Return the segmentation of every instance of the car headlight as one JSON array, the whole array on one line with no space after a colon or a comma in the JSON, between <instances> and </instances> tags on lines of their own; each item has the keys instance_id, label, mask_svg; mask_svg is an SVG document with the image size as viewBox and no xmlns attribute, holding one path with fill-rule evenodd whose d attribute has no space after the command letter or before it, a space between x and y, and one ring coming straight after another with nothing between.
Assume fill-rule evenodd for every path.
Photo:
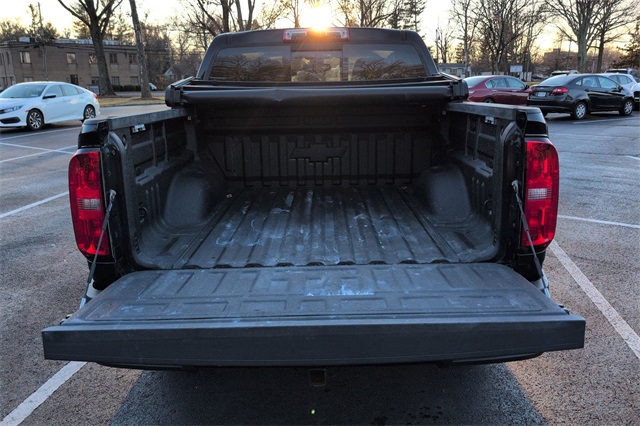
<instances>
[{"instance_id":1,"label":"car headlight","mask_svg":"<svg viewBox=\"0 0 640 426\"><path fill-rule=\"evenodd\" d=\"M7 113L19 110L20 109L24 106L21 105L20 106L16 106L7 108L0 110L0 114Z\"/></svg>"}]
</instances>

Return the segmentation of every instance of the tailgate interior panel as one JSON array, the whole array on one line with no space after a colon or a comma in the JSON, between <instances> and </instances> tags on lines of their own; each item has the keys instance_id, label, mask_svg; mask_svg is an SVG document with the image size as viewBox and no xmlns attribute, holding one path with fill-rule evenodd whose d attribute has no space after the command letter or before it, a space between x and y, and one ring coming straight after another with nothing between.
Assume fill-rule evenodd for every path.
<instances>
[{"instance_id":1,"label":"tailgate interior panel","mask_svg":"<svg viewBox=\"0 0 640 426\"><path fill-rule=\"evenodd\" d=\"M155 271L145 271L128 274L113 284L62 324L43 330L45 357L49 359L80 360L134 366L236 366L331 365L466 360L509 357L583 347L585 323L581 317L570 315L510 268L496 264L394 265L325 266Z\"/></svg>"}]
</instances>

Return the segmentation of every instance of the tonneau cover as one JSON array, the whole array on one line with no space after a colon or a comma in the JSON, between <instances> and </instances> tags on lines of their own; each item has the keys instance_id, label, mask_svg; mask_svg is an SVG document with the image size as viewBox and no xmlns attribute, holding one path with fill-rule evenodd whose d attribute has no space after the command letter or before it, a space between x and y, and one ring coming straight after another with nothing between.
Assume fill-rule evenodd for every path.
<instances>
[{"instance_id":1,"label":"tonneau cover","mask_svg":"<svg viewBox=\"0 0 640 426\"><path fill-rule=\"evenodd\" d=\"M142 367L212 366L304 366L443 361L502 360L551 351L583 347L585 323L581 317L570 315L511 269L497 264L402 264L398 265L358 265L155 271L135 272L122 277L62 324L42 331L46 359L93 361L107 364Z\"/></svg>"}]
</instances>

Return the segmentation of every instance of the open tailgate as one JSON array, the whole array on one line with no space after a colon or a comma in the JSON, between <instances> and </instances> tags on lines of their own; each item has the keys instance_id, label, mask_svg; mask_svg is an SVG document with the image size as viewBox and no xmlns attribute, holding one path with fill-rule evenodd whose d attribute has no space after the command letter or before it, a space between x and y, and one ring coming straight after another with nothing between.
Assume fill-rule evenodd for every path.
<instances>
[{"instance_id":1,"label":"open tailgate","mask_svg":"<svg viewBox=\"0 0 640 426\"><path fill-rule=\"evenodd\" d=\"M550 351L580 348L584 345L585 322L583 318L569 314L511 269L497 264L439 264L435 265L373 265L154 271L135 272L122 277L62 324L42 331L46 359L89 361L117 365L143 367L205 366L299 366L442 361L505 360Z\"/></svg>"}]
</instances>

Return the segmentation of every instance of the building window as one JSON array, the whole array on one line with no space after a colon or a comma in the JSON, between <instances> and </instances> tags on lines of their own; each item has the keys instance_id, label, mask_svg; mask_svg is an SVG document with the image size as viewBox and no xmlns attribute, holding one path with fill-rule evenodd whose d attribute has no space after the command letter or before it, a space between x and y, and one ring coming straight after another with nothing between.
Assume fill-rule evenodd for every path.
<instances>
[{"instance_id":1,"label":"building window","mask_svg":"<svg viewBox=\"0 0 640 426\"><path fill-rule=\"evenodd\" d=\"M92 76L91 79L91 85L98 86L99 86L99 77L97 76Z\"/></svg>"},{"instance_id":2,"label":"building window","mask_svg":"<svg viewBox=\"0 0 640 426\"><path fill-rule=\"evenodd\" d=\"M11 63L10 53L8 52L6 52L7 61L7 65L10 65Z\"/></svg>"},{"instance_id":3,"label":"building window","mask_svg":"<svg viewBox=\"0 0 640 426\"><path fill-rule=\"evenodd\" d=\"M30 52L20 52L20 59L21 63L26 64L31 64L31 61Z\"/></svg>"},{"instance_id":4,"label":"building window","mask_svg":"<svg viewBox=\"0 0 640 426\"><path fill-rule=\"evenodd\" d=\"M118 64L118 62L117 53L110 53L109 56L109 63L112 64Z\"/></svg>"},{"instance_id":5,"label":"building window","mask_svg":"<svg viewBox=\"0 0 640 426\"><path fill-rule=\"evenodd\" d=\"M97 62L97 58L95 54L89 54L89 64L96 64Z\"/></svg>"},{"instance_id":6,"label":"building window","mask_svg":"<svg viewBox=\"0 0 640 426\"><path fill-rule=\"evenodd\" d=\"M129 64L137 64L137 54L128 54L129 62Z\"/></svg>"},{"instance_id":7,"label":"building window","mask_svg":"<svg viewBox=\"0 0 640 426\"><path fill-rule=\"evenodd\" d=\"M67 63L70 64L76 64L76 54L74 53L67 53L66 55L67 59Z\"/></svg>"},{"instance_id":8,"label":"building window","mask_svg":"<svg viewBox=\"0 0 640 426\"><path fill-rule=\"evenodd\" d=\"M111 79L112 85L117 86L121 85L120 84L120 80L119 76L112 76Z\"/></svg>"},{"instance_id":9,"label":"building window","mask_svg":"<svg viewBox=\"0 0 640 426\"><path fill-rule=\"evenodd\" d=\"M24 82L30 82L34 81L34 78L32 77L24 77Z\"/></svg>"},{"instance_id":10,"label":"building window","mask_svg":"<svg viewBox=\"0 0 640 426\"><path fill-rule=\"evenodd\" d=\"M141 84L139 82L139 77L137 76L131 76L131 84L133 85L137 85Z\"/></svg>"}]
</instances>

